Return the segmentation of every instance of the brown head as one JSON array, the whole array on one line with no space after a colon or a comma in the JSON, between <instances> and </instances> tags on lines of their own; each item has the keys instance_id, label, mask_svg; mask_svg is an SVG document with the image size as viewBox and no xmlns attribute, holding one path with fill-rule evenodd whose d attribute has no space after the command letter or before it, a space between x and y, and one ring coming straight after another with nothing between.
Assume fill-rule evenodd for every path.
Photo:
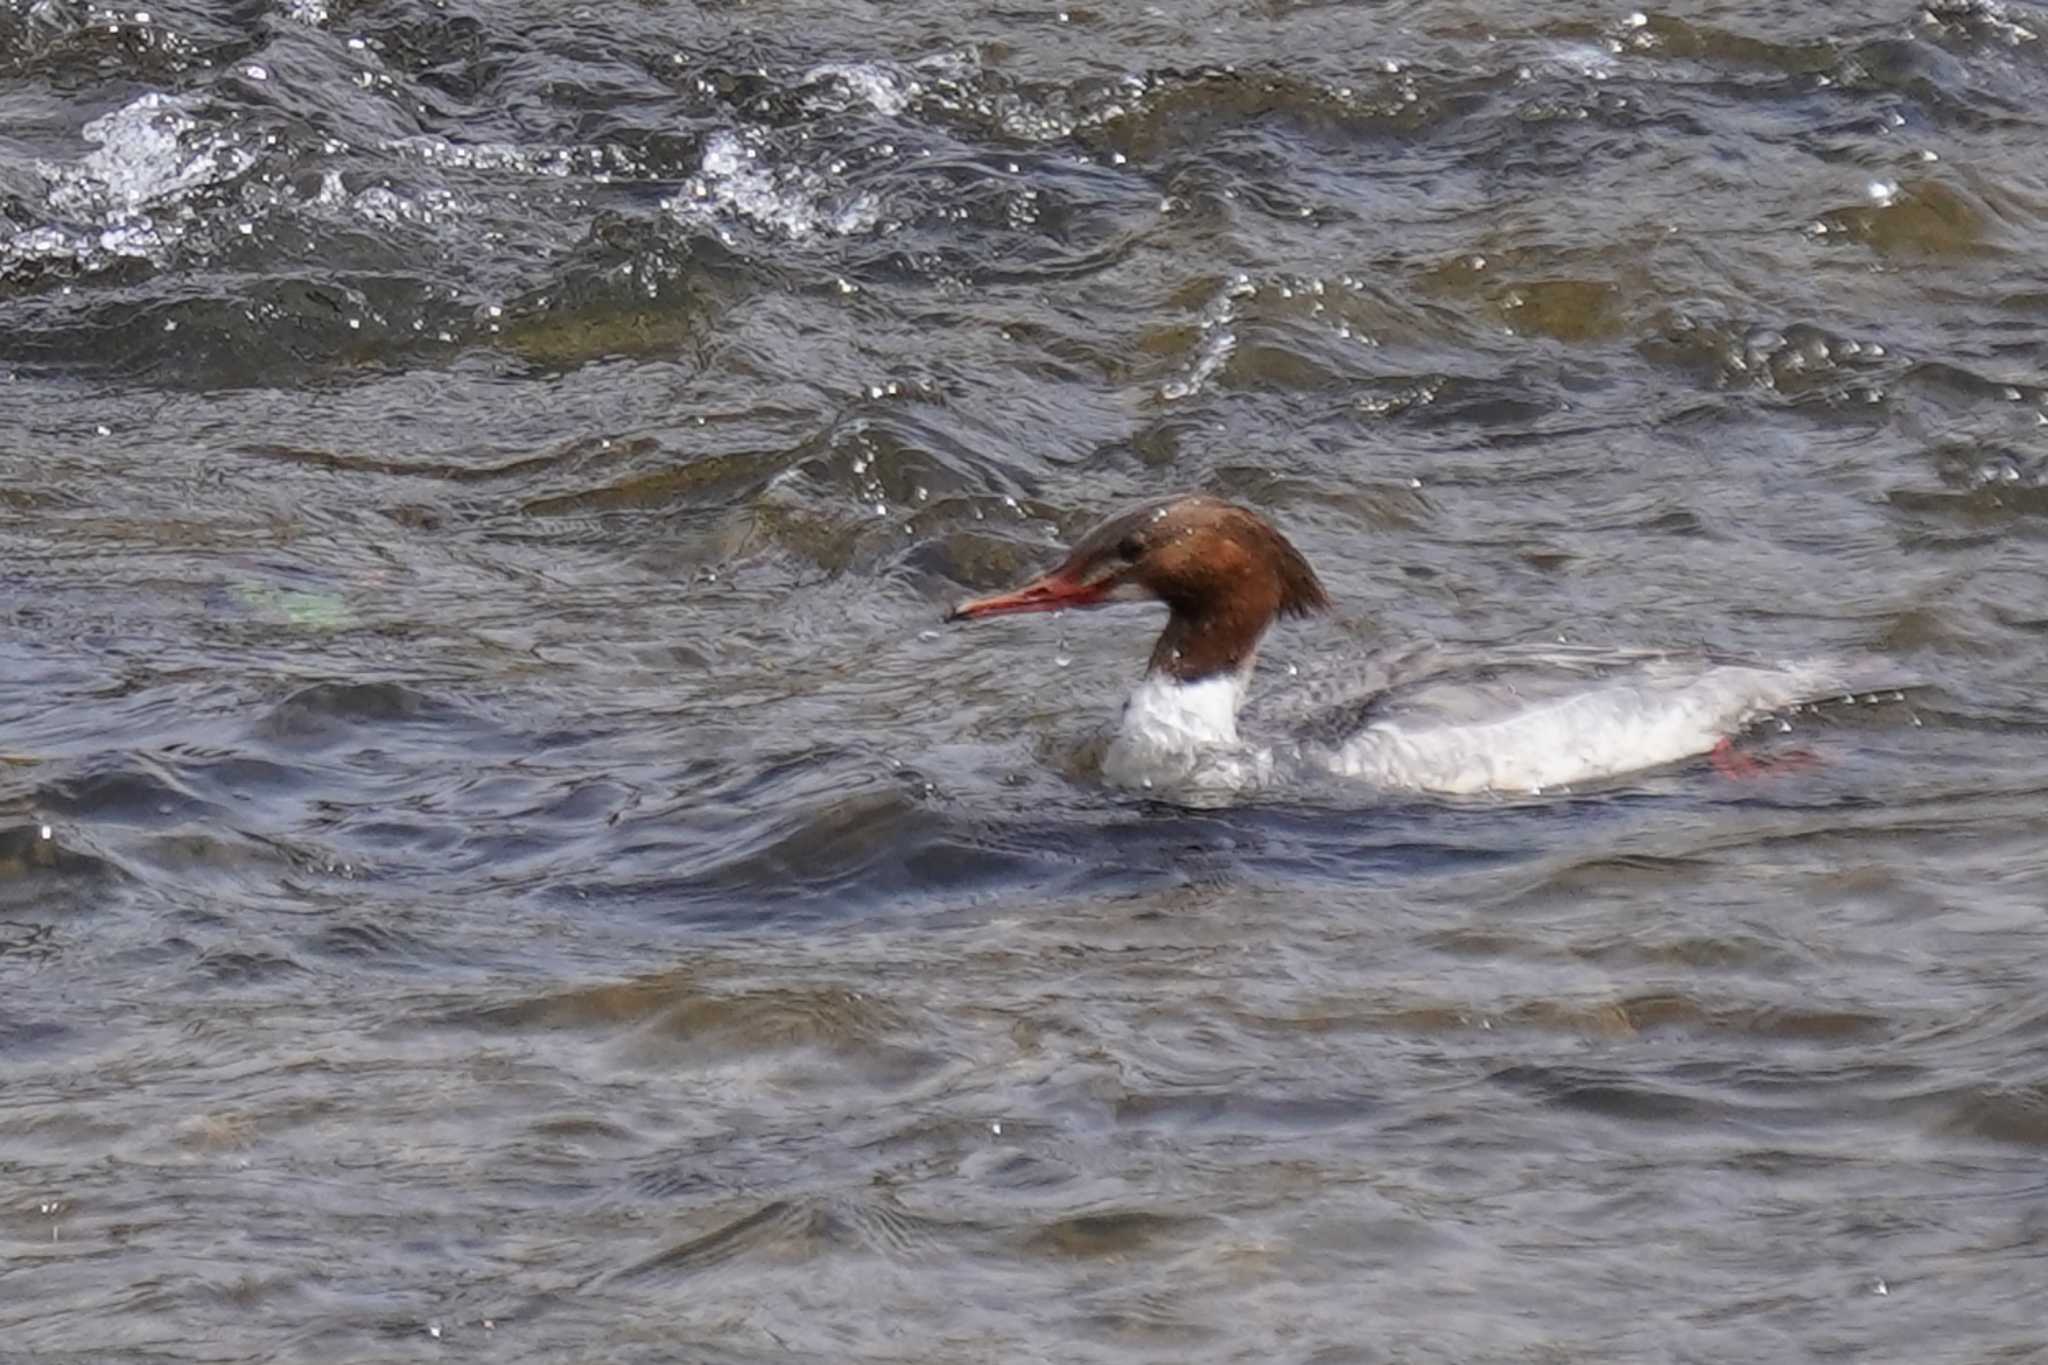
<instances>
[{"instance_id":1,"label":"brown head","mask_svg":"<svg viewBox=\"0 0 2048 1365\"><path fill-rule=\"evenodd\" d=\"M1092 607L1118 601L1159 600L1171 608L1171 617L1148 667L1188 682L1244 667L1251 660L1261 637L1276 615L1303 616L1328 608L1328 596L1304 557L1278 531L1248 509L1198 493L1148 503L1115 516L1086 535L1054 570L1012 591L961 603L948 614L948 621L1017 613Z\"/></svg>"}]
</instances>

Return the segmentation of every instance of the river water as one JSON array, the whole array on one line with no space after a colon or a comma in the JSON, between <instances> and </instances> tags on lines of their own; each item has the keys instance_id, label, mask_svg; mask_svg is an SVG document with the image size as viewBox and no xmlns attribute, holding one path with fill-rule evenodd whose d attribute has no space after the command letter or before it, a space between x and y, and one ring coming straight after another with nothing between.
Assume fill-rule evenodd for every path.
<instances>
[{"instance_id":1,"label":"river water","mask_svg":"<svg viewBox=\"0 0 2048 1365\"><path fill-rule=\"evenodd\" d=\"M2048 389L2048 10L2015 3L1618 7L1469 3L1033 5L245 0L3 1L0 50L0 1359L30 1361L1105 1361L2023 1360L2048 1351ZM1813 760L1740 782L1699 765L1545 800L1429 804L1330 790L1187 811L1104 789L1099 744L1159 622L1141 610L941 629L947 600L1009 583L1122 502L1199 486L1260 507L1303 546L1340 607L1275 635L1257 685L1281 698L1370 649L1408 641L1657 643L1759 656L1872 653L1921 686L1755 737Z\"/></svg>"}]
</instances>

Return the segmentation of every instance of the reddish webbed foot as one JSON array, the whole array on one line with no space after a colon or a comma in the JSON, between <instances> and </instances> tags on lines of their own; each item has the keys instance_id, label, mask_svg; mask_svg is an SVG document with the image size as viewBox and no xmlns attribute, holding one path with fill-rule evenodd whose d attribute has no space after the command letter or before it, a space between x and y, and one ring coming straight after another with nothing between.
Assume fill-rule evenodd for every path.
<instances>
[{"instance_id":1,"label":"reddish webbed foot","mask_svg":"<svg viewBox=\"0 0 2048 1365\"><path fill-rule=\"evenodd\" d=\"M1819 760L1811 751L1797 750L1770 755L1752 755L1737 749L1733 738L1723 737L1709 753L1708 758L1717 773L1732 780L1755 779L1769 774L1801 771L1815 766Z\"/></svg>"}]
</instances>

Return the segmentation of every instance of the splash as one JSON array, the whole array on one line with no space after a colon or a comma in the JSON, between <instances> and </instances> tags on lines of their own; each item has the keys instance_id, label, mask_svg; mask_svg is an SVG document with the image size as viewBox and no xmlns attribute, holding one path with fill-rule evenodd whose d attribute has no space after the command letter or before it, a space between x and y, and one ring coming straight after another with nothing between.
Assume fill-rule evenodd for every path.
<instances>
[{"instance_id":1,"label":"splash","mask_svg":"<svg viewBox=\"0 0 2048 1365\"><path fill-rule=\"evenodd\" d=\"M1255 296L1258 290L1247 274L1239 273L1217 291L1203 308L1197 320L1200 342L1196 354L1185 375L1163 384L1159 392L1163 400L1174 401L1197 395L1207 383L1228 361L1236 346L1236 336L1232 328L1237 316L1237 300Z\"/></svg>"},{"instance_id":2,"label":"splash","mask_svg":"<svg viewBox=\"0 0 2048 1365\"><path fill-rule=\"evenodd\" d=\"M686 181L681 191L663 202L666 209L682 219L717 221L738 218L791 240L803 240L820 235L849 236L873 230L879 221L879 208L873 196L863 192L841 200L825 176L797 165L776 163L758 135L719 129L706 140L697 174Z\"/></svg>"},{"instance_id":3,"label":"splash","mask_svg":"<svg viewBox=\"0 0 2048 1365\"><path fill-rule=\"evenodd\" d=\"M191 102L155 91L84 125L82 136L96 147L75 164L37 163L37 170L48 186L47 205L54 222L20 231L9 242L3 255L16 259L74 259L89 269L99 269L121 258L158 260L185 235L197 217L188 201L193 192L231 180L248 170L256 158L231 135L209 128L193 115Z\"/></svg>"},{"instance_id":4,"label":"splash","mask_svg":"<svg viewBox=\"0 0 2048 1365\"><path fill-rule=\"evenodd\" d=\"M922 88L916 80L896 70L872 63L827 63L816 66L805 73L804 80L814 102L842 108L864 108L885 117L903 114L922 93Z\"/></svg>"}]
</instances>

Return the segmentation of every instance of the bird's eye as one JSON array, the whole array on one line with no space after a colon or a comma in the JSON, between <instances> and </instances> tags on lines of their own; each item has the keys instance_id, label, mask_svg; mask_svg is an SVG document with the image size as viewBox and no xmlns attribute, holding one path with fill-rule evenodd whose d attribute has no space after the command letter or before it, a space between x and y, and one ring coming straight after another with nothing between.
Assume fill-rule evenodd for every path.
<instances>
[{"instance_id":1,"label":"bird's eye","mask_svg":"<svg viewBox=\"0 0 2048 1365\"><path fill-rule=\"evenodd\" d=\"M1134 562L1141 558L1145 552L1145 542L1135 534L1124 537L1116 548L1116 552L1121 559L1127 562Z\"/></svg>"}]
</instances>

